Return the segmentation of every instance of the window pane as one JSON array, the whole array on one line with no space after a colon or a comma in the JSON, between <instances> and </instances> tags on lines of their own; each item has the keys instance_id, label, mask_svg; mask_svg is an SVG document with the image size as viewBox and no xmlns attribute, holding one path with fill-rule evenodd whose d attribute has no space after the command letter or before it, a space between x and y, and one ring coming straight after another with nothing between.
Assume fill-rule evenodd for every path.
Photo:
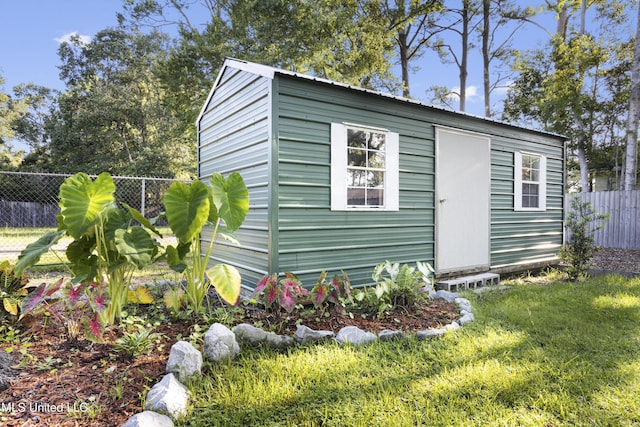
<instances>
[{"instance_id":1,"label":"window pane","mask_svg":"<svg viewBox=\"0 0 640 427\"><path fill-rule=\"evenodd\" d=\"M386 135L382 133L372 133L368 149L369 148L373 150L377 150L382 151L385 149L385 139Z\"/></svg>"},{"instance_id":2,"label":"window pane","mask_svg":"<svg viewBox=\"0 0 640 427\"><path fill-rule=\"evenodd\" d=\"M366 167L366 151L364 150L352 149L348 149L348 165L351 166Z\"/></svg>"},{"instance_id":3,"label":"window pane","mask_svg":"<svg viewBox=\"0 0 640 427\"><path fill-rule=\"evenodd\" d=\"M539 208L539 196L538 198L539 190L539 184L534 184L522 183L522 207L527 208Z\"/></svg>"},{"instance_id":4,"label":"window pane","mask_svg":"<svg viewBox=\"0 0 640 427\"><path fill-rule=\"evenodd\" d=\"M383 206L384 204L384 200L383 196L384 194L384 190L382 189L370 189L368 190L367 191L367 205L370 206Z\"/></svg>"},{"instance_id":5,"label":"window pane","mask_svg":"<svg viewBox=\"0 0 640 427\"><path fill-rule=\"evenodd\" d=\"M364 187L366 183L366 172L362 170L358 170L348 169L347 172L347 186L352 187Z\"/></svg>"},{"instance_id":6,"label":"window pane","mask_svg":"<svg viewBox=\"0 0 640 427\"><path fill-rule=\"evenodd\" d=\"M539 182L540 178L539 176L540 168L540 156L527 155L523 154L522 157L522 177L523 181L528 181Z\"/></svg>"},{"instance_id":7,"label":"window pane","mask_svg":"<svg viewBox=\"0 0 640 427\"><path fill-rule=\"evenodd\" d=\"M365 149L367 148L367 134L369 133L362 130L351 129L347 129L347 146L349 147Z\"/></svg>"},{"instance_id":8,"label":"window pane","mask_svg":"<svg viewBox=\"0 0 640 427\"><path fill-rule=\"evenodd\" d=\"M380 171L372 171L367 173L367 187L382 187L384 184L384 172Z\"/></svg>"},{"instance_id":9,"label":"window pane","mask_svg":"<svg viewBox=\"0 0 640 427\"><path fill-rule=\"evenodd\" d=\"M361 188L349 188L347 191L347 206L365 206L365 198L366 190Z\"/></svg>"},{"instance_id":10,"label":"window pane","mask_svg":"<svg viewBox=\"0 0 640 427\"><path fill-rule=\"evenodd\" d=\"M385 165L385 161L384 152L374 151L369 151L368 154L368 163L367 167L371 168L384 169Z\"/></svg>"}]
</instances>

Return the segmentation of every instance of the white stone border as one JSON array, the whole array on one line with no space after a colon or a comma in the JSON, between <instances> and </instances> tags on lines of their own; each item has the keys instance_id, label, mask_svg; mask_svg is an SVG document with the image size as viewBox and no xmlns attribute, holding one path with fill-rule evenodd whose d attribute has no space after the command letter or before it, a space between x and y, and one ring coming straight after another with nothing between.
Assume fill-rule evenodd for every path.
<instances>
[{"instance_id":1,"label":"white stone border","mask_svg":"<svg viewBox=\"0 0 640 427\"><path fill-rule=\"evenodd\" d=\"M258 347L265 345L279 348L331 339L341 344L360 345L366 344L379 340L389 340L402 338L406 336L400 331L384 330L377 335L352 326L343 327L336 335L331 331L316 331L301 325L296 332L295 340L290 337L277 335L271 332L267 332L248 324L237 325L232 332L222 324L214 323L205 335L204 358L215 362L236 357L240 352L235 339L248 346ZM129 418L121 427L173 427L173 419L184 414L189 400L189 392L177 377L183 377L185 372L194 375L201 375L202 356L199 351L184 341L180 341L172 346L166 370L167 374L146 394L145 411ZM442 336L448 331L454 331L475 320L470 301L446 290L439 290L430 294L430 299L438 299L457 304L460 310L460 318L441 328L432 328L417 332L417 339L429 339ZM188 367L182 365L182 359L186 359L184 363L190 363ZM215 356L206 348L214 348ZM165 412L170 416L162 415L158 412ZM191 366L195 358L196 367ZM189 353L195 354L189 357Z\"/></svg>"}]
</instances>

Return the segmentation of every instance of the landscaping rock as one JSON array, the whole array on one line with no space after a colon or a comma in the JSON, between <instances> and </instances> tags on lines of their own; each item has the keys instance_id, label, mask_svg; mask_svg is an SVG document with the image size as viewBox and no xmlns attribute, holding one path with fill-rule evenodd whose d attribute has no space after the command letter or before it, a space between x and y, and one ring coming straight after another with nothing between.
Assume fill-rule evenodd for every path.
<instances>
[{"instance_id":1,"label":"landscaping rock","mask_svg":"<svg viewBox=\"0 0 640 427\"><path fill-rule=\"evenodd\" d=\"M10 355L4 351L0 351L0 391L7 389L9 386L11 381L16 377L17 373L12 367L13 361Z\"/></svg>"},{"instance_id":2,"label":"landscaping rock","mask_svg":"<svg viewBox=\"0 0 640 427\"><path fill-rule=\"evenodd\" d=\"M287 336L278 335L272 332L267 332L250 324L243 323L236 326L233 331L236 335L236 339L241 343L254 347L266 346L276 348L285 348L293 346L295 344L295 340L291 337Z\"/></svg>"},{"instance_id":3,"label":"landscaping rock","mask_svg":"<svg viewBox=\"0 0 640 427\"><path fill-rule=\"evenodd\" d=\"M191 377L195 375L200 376L203 362L203 360L201 352L194 348L193 345L185 341L178 341L172 346L166 368L166 373L175 373L177 376L179 381L184 383Z\"/></svg>"},{"instance_id":4,"label":"landscaping rock","mask_svg":"<svg viewBox=\"0 0 640 427\"><path fill-rule=\"evenodd\" d=\"M166 413L174 419L182 415L186 414L186 410L189 399L188 391L185 386L178 381L174 374L171 373L164 376L162 380L151 388L147 394L145 404L145 409L153 411Z\"/></svg>"},{"instance_id":5,"label":"landscaping rock","mask_svg":"<svg viewBox=\"0 0 640 427\"><path fill-rule=\"evenodd\" d=\"M295 335L295 338L298 343L303 344L332 338L336 335L332 331L322 330L314 330L310 328L303 325L298 325Z\"/></svg>"},{"instance_id":6,"label":"landscaping rock","mask_svg":"<svg viewBox=\"0 0 640 427\"><path fill-rule=\"evenodd\" d=\"M446 333L445 329L441 328L435 328L433 329L429 329L417 332L417 338L425 340L426 339L430 339L442 336Z\"/></svg>"},{"instance_id":7,"label":"landscaping rock","mask_svg":"<svg viewBox=\"0 0 640 427\"><path fill-rule=\"evenodd\" d=\"M146 410L131 417L120 427L173 427L173 422L168 416L151 411Z\"/></svg>"},{"instance_id":8,"label":"landscaping rock","mask_svg":"<svg viewBox=\"0 0 640 427\"><path fill-rule=\"evenodd\" d=\"M464 315L456 321L460 326L462 326L467 323L471 322L475 320L473 313L469 313Z\"/></svg>"},{"instance_id":9,"label":"landscaping rock","mask_svg":"<svg viewBox=\"0 0 640 427\"><path fill-rule=\"evenodd\" d=\"M457 297L458 297L456 293L451 292L444 290L438 290L437 292L430 294L433 295L434 300L435 299L442 299L448 302L453 303Z\"/></svg>"},{"instance_id":10,"label":"landscaping rock","mask_svg":"<svg viewBox=\"0 0 640 427\"><path fill-rule=\"evenodd\" d=\"M446 331L455 331L459 329L460 329L460 325L456 322L454 322L452 323L447 325L442 328Z\"/></svg>"},{"instance_id":11,"label":"landscaping rock","mask_svg":"<svg viewBox=\"0 0 640 427\"><path fill-rule=\"evenodd\" d=\"M364 331L355 326L346 326L339 331L336 337L336 341L341 344L345 344L349 343L355 345L367 344L372 342L376 340L377 336L373 333Z\"/></svg>"},{"instance_id":12,"label":"landscaping rock","mask_svg":"<svg viewBox=\"0 0 640 427\"><path fill-rule=\"evenodd\" d=\"M396 330L392 330L384 329L386 330L382 330L378 335L378 338L383 341L390 341L396 339L400 339L404 337L404 334L400 331Z\"/></svg>"},{"instance_id":13,"label":"landscaping rock","mask_svg":"<svg viewBox=\"0 0 640 427\"><path fill-rule=\"evenodd\" d=\"M469 300L464 298L455 298L454 302L458 305L461 310L465 310L469 312L473 312L473 309Z\"/></svg>"},{"instance_id":14,"label":"landscaping rock","mask_svg":"<svg viewBox=\"0 0 640 427\"><path fill-rule=\"evenodd\" d=\"M213 323L205 335L203 349L203 354L205 358L213 362L218 362L230 359L234 359L240 352L240 348L236 340L235 334L225 326L219 323Z\"/></svg>"}]
</instances>

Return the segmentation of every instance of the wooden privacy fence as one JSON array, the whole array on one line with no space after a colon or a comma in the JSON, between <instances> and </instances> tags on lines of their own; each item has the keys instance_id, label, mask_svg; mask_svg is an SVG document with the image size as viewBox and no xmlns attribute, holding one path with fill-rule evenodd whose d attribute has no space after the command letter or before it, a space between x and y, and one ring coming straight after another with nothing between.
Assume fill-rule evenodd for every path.
<instances>
[{"instance_id":1,"label":"wooden privacy fence","mask_svg":"<svg viewBox=\"0 0 640 427\"><path fill-rule=\"evenodd\" d=\"M0 200L0 226L3 227L57 227L56 215L60 210L57 204L46 204L35 202L30 202L10 201Z\"/></svg>"},{"instance_id":2,"label":"wooden privacy fence","mask_svg":"<svg viewBox=\"0 0 640 427\"><path fill-rule=\"evenodd\" d=\"M593 209L601 214L608 214L609 218L603 224L603 228L595 231L594 236L596 245L607 248L640 249L640 190L632 191L610 191L574 194L568 194L565 198L565 212L570 211L570 197L580 197L583 202L590 202Z\"/></svg>"}]
</instances>

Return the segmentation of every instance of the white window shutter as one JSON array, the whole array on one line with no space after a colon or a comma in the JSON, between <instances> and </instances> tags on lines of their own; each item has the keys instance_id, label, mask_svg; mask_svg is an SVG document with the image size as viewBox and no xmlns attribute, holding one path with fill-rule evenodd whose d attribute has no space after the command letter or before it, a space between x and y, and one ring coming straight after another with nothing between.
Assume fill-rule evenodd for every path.
<instances>
[{"instance_id":1,"label":"white window shutter","mask_svg":"<svg viewBox=\"0 0 640 427\"><path fill-rule=\"evenodd\" d=\"M540 176L539 199L539 210L546 211L546 193L547 188L546 179L547 175L546 170L546 157L541 155L540 162Z\"/></svg>"},{"instance_id":2,"label":"white window shutter","mask_svg":"<svg viewBox=\"0 0 640 427\"><path fill-rule=\"evenodd\" d=\"M394 211L399 211L399 134L394 132L390 132L387 134L386 147L386 153L385 166L386 172L385 195L385 210Z\"/></svg>"},{"instance_id":3,"label":"white window shutter","mask_svg":"<svg viewBox=\"0 0 640 427\"><path fill-rule=\"evenodd\" d=\"M518 211L522 209L522 154L519 152L515 152L514 155L514 210Z\"/></svg>"},{"instance_id":4,"label":"white window shutter","mask_svg":"<svg viewBox=\"0 0 640 427\"><path fill-rule=\"evenodd\" d=\"M331 210L336 211L347 210L347 135L346 126L340 123L331 123Z\"/></svg>"}]
</instances>

